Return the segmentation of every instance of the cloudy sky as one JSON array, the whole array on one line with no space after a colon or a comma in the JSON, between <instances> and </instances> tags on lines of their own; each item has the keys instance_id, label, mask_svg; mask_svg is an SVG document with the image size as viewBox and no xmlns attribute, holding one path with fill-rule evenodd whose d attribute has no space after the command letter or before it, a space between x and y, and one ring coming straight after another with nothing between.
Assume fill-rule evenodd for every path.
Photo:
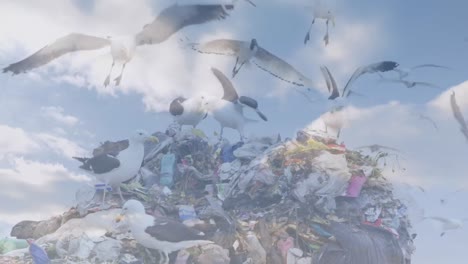
<instances>
[{"instance_id":1,"label":"cloudy sky","mask_svg":"<svg viewBox=\"0 0 468 264\"><path fill-rule=\"evenodd\" d=\"M257 8L240 1L228 19L201 26L186 28L160 45L141 47L127 68L120 87L102 85L111 63L111 58L107 49L65 56L48 65L19 76L0 74L0 180L2 188L0 195L0 236L7 235L12 224L24 219L39 220L61 212L74 203L74 191L88 180L70 156L86 154L101 141L126 138L134 129L163 130L173 121L166 110L173 97L211 94L220 96L223 92L209 69L214 66L229 74L234 62L231 58L197 54L180 46L180 38L198 42L224 37L248 40L255 37L262 46L288 61L313 80L318 97L326 88L318 66L326 65L334 75L339 86L343 86L356 67L382 60L395 60L405 67L428 63L449 66L451 70L421 69L411 76L411 80L435 83L443 89L412 88L379 82L377 76L365 76L355 83L355 90L366 96L351 99L345 115L347 121L341 139L350 148L377 143L402 150L401 170L386 175L391 181L424 187L425 193L409 187L411 194L428 216L435 215L458 219L468 217L468 207L465 202L468 196L468 146L451 114L449 95L454 90L463 113L468 117L468 30L467 3L459 1L394 0L328 1L336 13L336 27L330 29L330 43L326 48L322 41L325 30L324 22L318 19L312 30L312 38L308 45L303 44L304 35L311 20L311 11L303 7L313 2L304 0L256 0ZM102 36L121 36L133 34L173 1L127 0L0 0L0 68L22 59L63 35L73 32ZM284 137L291 137L301 128L322 123L320 117L331 105L325 101L309 102L289 85L252 66L240 72L233 82L239 93L257 98L270 121L254 123L245 130L248 136L272 135L276 131ZM455 231L441 238L431 222L425 221L414 225L418 235L414 263L465 263L464 251L468 242L468 231ZM220 128L214 120L208 119L199 126L209 135ZM428 122L419 118L419 113L431 117L438 124L438 131ZM238 139L235 131L225 130L230 139ZM441 206L437 200L447 196L447 205Z\"/></svg>"}]
</instances>

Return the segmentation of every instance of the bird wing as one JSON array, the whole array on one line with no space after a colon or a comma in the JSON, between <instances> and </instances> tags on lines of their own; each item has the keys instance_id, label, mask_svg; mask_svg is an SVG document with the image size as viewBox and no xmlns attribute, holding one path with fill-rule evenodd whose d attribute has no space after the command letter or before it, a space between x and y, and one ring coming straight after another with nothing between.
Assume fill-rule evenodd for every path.
<instances>
[{"instance_id":1,"label":"bird wing","mask_svg":"<svg viewBox=\"0 0 468 264\"><path fill-rule=\"evenodd\" d=\"M345 93L349 86L350 87L352 83L362 75L366 73L366 68L364 67L358 67L350 78L347 83L343 89L342 94L346 94Z\"/></svg>"},{"instance_id":2,"label":"bird wing","mask_svg":"<svg viewBox=\"0 0 468 264\"><path fill-rule=\"evenodd\" d=\"M433 64L420 64L422 65L418 65L411 68L411 70L422 68L437 68L450 69L449 67Z\"/></svg>"},{"instance_id":3,"label":"bird wing","mask_svg":"<svg viewBox=\"0 0 468 264\"><path fill-rule=\"evenodd\" d=\"M461 128L462 131L467 139L468 141L468 127L466 123L465 119L456 101L455 94L455 92L452 92L450 101L453 114L458 123L460 124Z\"/></svg>"},{"instance_id":4,"label":"bird wing","mask_svg":"<svg viewBox=\"0 0 468 264\"><path fill-rule=\"evenodd\" d=\"M234 87L231 82L222 72L217 69L213 67L211 69L213 73L217 78L220 82L223 88L224 92L222 99L232 102L236 102L240 98L239 97Z\"/></svg>"},{"instance_id":5,"label":"bird wing","mask_svg":"<svg viewBox=\"0 0 468 264\"><path fill-rule=\"evenodd\" d=\"M325 66L321 66L320 68L325 79L328 90L331 94L329 98L330 100L334 100L336 98L340 96L336 82L328 68Z\"/></svg>"},{"instance_id":6,"label":"bird wing","mask_svg":"<svg viewBox=\"0 0 468 264\"><path fill-rule=\"evenodd\" d=\"M173 116L182 115L184 111L183 105L182 107L181 103L185 101L186 101L186 99L182 97L179 97L175 99L171 102L169 109L169 111Z\"/></svg>"},{"instance_id":7,"label":"bird wing","mask_svg":"<svg viewBox=\"0 0 468 264\"><path fill-rule=\"evenodd\" d=\"M209 22L209 21L225 19L228 15L227 10L233 9L233 5L217 5L213 4L209 5L179 5L175 4L163 10L153 22L144 26L143 30L136 35L136 41L137 45L153 44L160 43L168 39L168 38L179 30L187 26L201 24Z\"/></svg>"},{"instance_id":8,"label":"bird wing","mask_svg":"<svg viewBox=\"0 0 468 264\"><path fill-rule=\"evenodd\" d=\"M310 87L312 82L305 76L288 63L271 53L265 49L259 47L256 53L253 61L259 68L284 81L293 84L297 86L305 86Z\"/></svg>"},{"instance_id":9,"label":"bird wing","mask_svg":"<svg viewBox=\"0 0 468 264\"><path fill-rule=\"evenodd\" d=\"M102 154L104 155L99 155L92 158L88 158L72 157L75 159L83 163L83 165L79 168L92 172L96 174L101 174L109 172L119 167L120 167L120 161L115 157L110 155Z\"/></svg>"},{"instance_id":10,"label":"bird wing","mask_svg":"<svg viewBox=\"0 0 468 264\"><path fill-rule=\"evenodd\" d=\"M240 50L245 46L250 44L244 41L226 39L219 39L200 44L196 43L189 44L191 48L200 53L211 54L222 55L233 56L237 56L240 52Z\"/></svg>"},{"instance_id":11,"label":"bird wing","mask_svg":"<svg viewBox=\"0 0 468 264\"><path fill-rule=\"evenodd\" d=\"M239 101L240 103L249 107L255 110L259 117L265 121L268 121L268 119L258 108L258 102L254 99L250 97L244 96L240 96Z\"/></svg>"},{"instance_id":12,"label":"bird wing","mask_svg":"<svg viewBox=\"0 0 468 264\"><path fill-rule=\"evenodd\" d=\"M97 148L93 150L93 156L106 155L110 155L115 157L122 151L128 148L129 146L129 140L122 140L120 141L113 142L111 141L107 141L102 144Z\"/></svg>"},{"instance_id":13,"label":"bird wing","mask_svg":"<svg viewBox=\"0 0 468 264\"><path fill-rule=\"evenodd\" d=\"M437 123L431 118L427 116L421 114L419 115L421 119L428 121L434 126L434 128L438 129Z\"/></svg>"},{"instance_id":14,"label":"bird wing","mask_svg":"<svg viewBox=\"0 0 468 264\"><path fill-rule=\"evenodd\" d=\"M451 220L445 218L439 217L426 217L423 219L429 219L434 220L440 222L444 224L448 224L452 222Z\"/></svg>"},{"instance_id":15,"label":"bird wing","mask_svg":"<svg viewBox=\"0 0 468 264\"><path fill-rule=\"evenodd\" d=\"M431 83L425 82L415 82L416 85L424 86L432 88L441 89L442 89L441 87Z\"/></svg>"},{"instance_id":16,"label":"bird wing","mask_svg":"<svg viewBox=\"0 0 468 264\"><path fill-rule=\"evenodd\" d=\"M184 224L167 219L155 219L155 220L152 226L148 226L145 230L145 232L160 241L166 241L175 243L178 242L190 240L202 240L206 238L197 231L184 225Z\"/></svg>"},{"instance_id":17,"label":"bird wing","mask_svg":"<svg viewBox=\"0 0 468 264\"><path fill-rule=\"evenodd\" d=\"M353 82L362 75L368 73L385 72L393 70L395 70L399 65L398 63L391 61L383 61L371 64L357 68L356 70L351 77L346 85L343 90L343 94L344 94L346 90L351 84Z\"/></svg>"},{"instance_id":18,"label":"bird wing","mask_svg":"<svg viewBox=\"0 0 468 264\"><path fill-rule=\"evenodd\" d=\"M26 72L32 69L42 66L63 55L69 53L82 50L93 50L102 48L106 46L110 45L110 41L107 39L76 33L72 33L56 40L56 41L44 47L35 53L21 61L14 63L3 69L4 73L11 71L14 75Z\"/></svg>"}]
</instances>

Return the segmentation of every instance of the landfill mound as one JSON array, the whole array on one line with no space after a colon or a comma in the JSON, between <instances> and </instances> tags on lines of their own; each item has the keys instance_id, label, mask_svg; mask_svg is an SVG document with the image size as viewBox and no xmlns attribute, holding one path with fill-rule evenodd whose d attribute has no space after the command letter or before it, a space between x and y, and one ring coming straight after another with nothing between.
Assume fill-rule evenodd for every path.
<instances>
[{"instance_id":1,"label":"landfill mound","mask_svg":"<svg viewBox=\"0 0 468 264\"><path fill-rule=\"evenodd\" d=\"M406 205L393 196L391 185L382 175L378 160L386 155L381 152L369 155L347 149L333 140L309 131L300 131L295 139L283 140L279 137L265 137L231 144L226 140L212 142L199 130L190 131L169 129L166 133L155 133L160 142L146 145L143 166L136 178L121 187L125 198L143 201L148 213L156 217L169 217L205 233L215 244L183 250L170 255L171 263L192 263L209 264L213 263L332 264L405 264L411 262L411 255L415 248ZM47 252L52 263L155 263L161 258L158 252L141 248L127 231L124 223L116 224L115 218L120 211L121 203L118 195L114 195L107 210L100 207L103 186L81 186L77 193L77 206L62 215L43 222L24 221L13 227L11 235L18 238L34 238ZM31 257L24 248L0 257L1 263L32 263ZM125 141L104 143L94 153L118 150Z\"/></svg>"}]
</instances>

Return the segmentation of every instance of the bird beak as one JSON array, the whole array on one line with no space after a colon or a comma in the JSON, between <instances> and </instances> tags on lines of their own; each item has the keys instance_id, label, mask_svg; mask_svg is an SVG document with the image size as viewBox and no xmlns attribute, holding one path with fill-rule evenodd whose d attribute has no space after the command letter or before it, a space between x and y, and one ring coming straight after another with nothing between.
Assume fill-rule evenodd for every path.
<instances>
[{"instance_id":1,"label":"bird beak","mask_svg":"<svg viewBox=\"0 0 468 264\"><path fill-rule=\"evenodd\" d=\"M154 136L151 136L147 138L147 141L149 141L153 143L159 143L159 139L158 138Z\"/></svg>"},{"instance_id":2,"label":"bird beak","mask_svg":"<svg viewBox=\"0 0 468 264\"><path fill-rule=\"evenodd\" d=\"M120 214L115 218L115 222L118 223L122 221L124 217L122 214Z\"/></svg>"}]
</instances>

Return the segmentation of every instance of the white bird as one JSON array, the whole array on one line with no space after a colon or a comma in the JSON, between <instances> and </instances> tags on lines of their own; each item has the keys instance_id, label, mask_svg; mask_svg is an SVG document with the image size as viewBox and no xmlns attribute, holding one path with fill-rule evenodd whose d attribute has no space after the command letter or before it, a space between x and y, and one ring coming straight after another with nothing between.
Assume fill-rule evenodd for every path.
<instances>
[{"instance_id":1,"label":"white bird","mask_svg":"<svg viewBox=\"0 0 468 264\"><path fill-rule=\"evenodd\" d=\"M468 219L461 219L463 220L457 219L449 219L441 217L424 217L424 219L428 219L436 221L440 224L440 229L441 227L442 232L440 236L444 236L447 231L452 230L462 229L463 227L463 223L468 221Z\"/></svg>"},{"instance_id":2,"label":"white bird","mask_svg":"<svg viewBox=\"0 0 468 264\"><path fill-rule=\"evenodd\" d=\"M243 108L246 106L256 111L259 117L265 121L267 121L267 117L259 110L257 101L252 98L244 96L239 97L234 87L230 81L222 72L215 68L210 69L220 82L224 90L224 94L222 98L207 98L206 101L205 106L208 112L212 114L215 119L220 123L221 127L220 138L222 138L224 127L235 129L238 131L242 140L244 139L244 135L243 131L244 127L247 122L256 122L247 118L243 114Z\"/></svg>"},{"instance_id":3,"label":"white bird","mask_svg":"<svg viewBox=\"0 0 468 264\"><path fill-rule=\"evenodd\" d=\"M148 140L155 142L158 142L157 138L149 135L144 131L138 130L128 141L127 147L118 151L113 150L114 153L101 153L91 158L73 157L75 159L83 163L80 167L107 185L109 185L117 188L122 202L124 201L120 188L120 184L133 178L138 172L141 166L144 156L144 143ZM106 193L106 188L104 188L103 203L104 204Z\"/></svg>"},{"instance_id":4,"label":"white bird","mask_svg":"<svg viewBox=\"0 0 468 264\"><path fill-rule=\"evenodd\" d=\"M399 83L404 85L408 88L413 88L417 86L427 87L431 88L435 88L440 90L442 88L439 86L426 82L413 81L398 79L388 79L382 78L381 82L395 83Z\"/></svg>"},{"instance_id":5,"label":"white bird","mask_svg":"<svg viewBox=\"0 0 468 264\"><path fill-rule=\"evenodd\" d=\"M326 84L328 91L332 94L327 98L330 100L334 100L340 97L340 94L339 89L335 80L333 76L329 70L326 66L321 66L320 68L323 76L326 82ZM361 94L351 90L348 90L346 94L341 94L341 98L347 98L352 95L359 96L365 96Z\"/></svg>"},{"instance_id":6,"label":"white bird","mask_svg":"<svg viewBox=\"0 0 468 264\"><path fill-rule=\"evenodd\" d=\"M393 70L399 66L399 64L395 62L391 61L383 61L371 64L360 67L357 68L351 77L348 81L343 90L342 94L346 94L347 89L351 86L351 84L355 81L361 76L365 74L384 72L392 71Z\"/></svg>"},{"instance_id":7,"label":"white bird","mask_svg":"<svg viewBox=\"0 0 468 264\"><path fill-rule=\"evenodd\" d=\"M323 39L325 43L325 45L328 45L329 41L329 21L330 23L330 20L335 28L335 16L331 9L325 5L323 4L321 0L316 0L312 8L313 8L313 18L305 37L304 42L304 44L308 44L307 43L310 39L310 32L314 24L316 19L322 19L326 21L326 33Z\"/></svg>"},{"instance_id":8,"label":"white bird","mask_svg":"<svg viewBox=\"0 0 468 264\"><path fill-rule=\"evenodd\" d=\"M87 50L95 50L110 46L110 50L113 60L109 73L104 82L105 87L110 83L110 78L115 62L122 63L121 73L115 80L116 85L119 85L126 65L133 57L137 46L148 44L157 44L166 40L179 30L187 26L205 23L214 20L218 20L225 19L228 15L227 11L231 10L235 7L231 4L227 5L179 5L175 4L163 10L153 22L144 26L143 30L136 35L117 38L104 38L75 33L67 35L46 46L25 59L18 62L14 63L3 69L3 73L10 72L14 75L26 72L35 68L42 66L63 55L73 52Z\"/></svg>"},{"instance_id":9,"label":"white bird","mask_svg":"<svg viewBox=\"0 0 468 264\"><path fill-rule=\"evenodd\" d=\"M259 68L286 82L299 86L311 87L312 83L311 80L298 71L292 66L283 60L279 58L265 49L259 46L256 39L252 39L250 42L230 39L219 39L200 44L196 43L189 44L191 48L201 53L223 55L236 57L236 62L232 71L233 79L236 75L245 64L252 62Z\"/></svg>"},{"instance_id":10,"label":"white bird","mask_svg":"<svg viewBox=\"0 0 468 264\"><path fill-rule=\"evenodd\" d=\"M159 250L164 254L165 263L169 263L168 254L180 250L203 245L212 244L213 242L205 239L204 235L197 231L188 227L181 223L165 218L157 218L146 214L145 209L142 203L136 200L129 200L123 205L121 213L116 220L118 222L125 219L128 224L132 235L137 242L147 248Z\"/></svg>"},{"instance_id":11,"label":"white bird","mask_svg":"<svg viewBox=\"0 0 468 264\"><path fill-rule=\"evenodd\" d=\"M451 69L447 67L434 64L421 64L423 65L418 65L411 68L401 68L399 67L394 70L395 71L399 74L399 77L401 80L407 77L415 70L423 68L434 68Z\"/></svg>"},{"instance_id":12,"label":"white bird","mask_svg":"<svg viewBox=\"0 0 468 264\"><path fill-rule=\"evenodd\" d=\"M204 107L204 97L194 97L187 99L182 97L178 97L172 101L170 105L169 112L173 115L176 122L181 126L186 125L190 125L194 128L204 119L207 117L207 112Z\"/></svg>"},{"instance_id":13,"label":"white bird","mask_svg":"<svg viewBox=\"0 0 468 264\"><path fill-rule=\"evenodd\" d=\"M418 114L419 119L424 120L425 120L431 123L433 127L437 130L439 130L437 123L430 117L423 114L418 113L420 114Z\"/></svg>"},{"instance_id":14,"label":"white bird","mask_svg":"<svg viewBox=\"0 0 468 264\"><path fill-rule=\"evenodd\" d=\"M452 110L454 117L459 124L460 126L460 130L467 140L468 140L468 126L466 121L456 101L455 94L455 92L452 92L450 100Z\"/></svg>"}]
</instances>

